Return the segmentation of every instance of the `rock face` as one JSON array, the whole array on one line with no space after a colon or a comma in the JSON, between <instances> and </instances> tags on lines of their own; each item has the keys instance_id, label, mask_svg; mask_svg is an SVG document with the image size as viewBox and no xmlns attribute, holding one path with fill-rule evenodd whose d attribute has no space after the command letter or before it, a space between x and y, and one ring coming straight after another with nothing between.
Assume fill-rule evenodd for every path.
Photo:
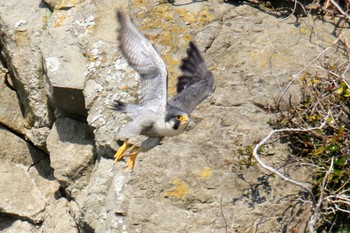
<instances>
[{"instance_id":1,"label":"rock face","mask_svg":"<svg viewBox=\"0 0 350 233\"><path fill-rule=\"evenodd\" d=\"M18 215L24 218L27 218L36 223L43 222L43 211L45 208L45 198L41 192L38 189L31 178L26 171L26 167L7 162L4 162L0 168L0 173L2 178L0 182L0 187L3 187L2 198L0 202L0 208L3 213L10 215ZM25 198L18 195L19 193L26 193Z\"/></svg>"},{"instance_id":2,"label":"rock face","mask_svg":"<svg viewBox=\"0 0 350 233\"><path fill-rule=\"evenodd\" d=\"M0 72L5 81L0 84L0 232L7 232L211 232L278 232L287 231L302 232L310 213L308 205L297 202L301 190L265 172L256 164L250 163L242 151L264 137L270 130L267 122L274 116L270 111L289 82L304 69L310 72L318 69L316 65L346 59L330 45L336 39L333 34L335 25L306 19L298 21L294 16L282 20L246 5L232 5L218 1L176 1L174 5L157 1L67 0L24 1L12 0L0 4L0 58L2 65ZM168 66L169 78L169 95L175 94L176 78L179 74L178 67L185 53L189 40L195 40L215 78L215 92L193 112L189 129L178 137L165 139L163 143L152 150L139 156L133 173L124 173L124 161L114 164L112 158L118 147L116 133L128 121L125 116L110 109L109 104L115 99L133 103L137 101L138 77L118 51L115 12L118 7L127 8L136 25L153 42ZM297 180L308 181L311 177L306 168L286 163L289 154L284 144L270 150L265 162L284 168L284 172ZM281 108L298 99L298 83L296 79L282 99ZM323 50L330 46L327 52L311 63ZM345 35L349 36L349 31L344 30Z\"/></svg>"},{"instance_id":3,"label":"rock face","mask_svg":"<svg viewBox=\"0 0 350 233\"><path fill-rule=\"evenodd\" d=\"M84 185L84 182L90 173L91 164L93 163L94 155L94 141L88 126L85 124L69 118L57 118L47 139L47 148L50 154L51 167L54 169L54 176L59 183L71 193L74 191L71 186L75 180L79 179L80 180L74 184L80 187ZM82 181L81 178L85 178Z\"/></svg>"}]
</instances>

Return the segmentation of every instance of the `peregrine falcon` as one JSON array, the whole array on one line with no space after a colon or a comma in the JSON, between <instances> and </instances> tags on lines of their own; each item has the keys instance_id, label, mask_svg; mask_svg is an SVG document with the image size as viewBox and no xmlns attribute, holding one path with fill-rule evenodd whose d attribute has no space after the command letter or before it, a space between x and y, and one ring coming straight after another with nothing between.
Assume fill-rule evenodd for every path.
<instances>
[{"instance_id":1,"label":"peregrine falcon","mask_svg":"<svg viewBox=\"0 0 350 233\"><path fill-rule=\"evenodd\" d=\"M186 128L189 122L189 115L195 108L200 103L213 92L214 79L212 74L208 69L199 51L193 42L190 42L187 51L187 58L183 59L180 68L183 74L178 78L177 87L177 94L169 100L167 98L167 72L166 65L157 51L147 39L136 27L125 12L119 10L117 13L117 18L120 24L119 35L119 47L129 64L140 75L139 92L139 104L129 104L116 100L113 103L113 109L125 113L132 121L119 131L119 137L125 139L124 143L118 150L114 157L115 161L119 161L127 150L129 151L126 171L133 169L137 155L141 152L145 152L157 146L162 140L165 137L175 136L181 134ZM140 146L132 145L128 143L128 139L138 135L148 136L146 140L142 142Z\"/></svg>"}]
</instances>

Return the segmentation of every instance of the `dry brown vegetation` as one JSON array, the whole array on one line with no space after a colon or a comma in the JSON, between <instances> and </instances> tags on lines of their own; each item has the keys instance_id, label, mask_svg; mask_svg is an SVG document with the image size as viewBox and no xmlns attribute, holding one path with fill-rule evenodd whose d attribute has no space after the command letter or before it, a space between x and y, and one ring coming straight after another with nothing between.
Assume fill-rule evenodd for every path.
<instances>
[{"instance_id":1,"label":"dry brown vegetation","mask_svg":"<svg viewBox=\"0 0 350 233\"><path fill-rule=\"evenodd\" d=\"M257 144L251 152L260 166L279 176L284 180L300 187L308 193L309 199L306 203L311 203L312 209L308 225L308 232L350 232L350 97L350 87L349 80L350 58L349 39L342 35L342 28L349 28L350 16L350 1L343 0L305 1L286 0L282 1L270 1L256 0L254 1L244 1L270 13L282 16L315 16L323 20L332 21L335 25L335 34L339 36L330 47L325 49L322 53L295 75L291 83L298 83L301 91L301 98L299 103L290 103L288 111L277 111L275 119L269 123L274 129L262 140ZM293 179L284 174L277 169L266 164L261 158L264 153L264 144L269 143L276 143L276 134L280 142L287 143L293 155L305 166L309 166L313 176L313 182L311 186ZM320 72L308 72L308 67L321 60L322 56L333 45L347 59L332 63L325 60L320 63L324 65L316 65ZM277 102L275 109L279 110L279 105L288 89L288 84Z\"/></svg>"},{"instance_id":2,"label":"dry brown vegetation","mask_svg":"<svg viewBox=\"0 0 350 233\"><path fill-rule=\"evenodd\" d=\"M282 0L224 0L227 2L234 4L246 3L274 15L284 17L290 15L305 16L310 15L314 15L324 20L335 20L335 23L338 23L344 20L348 22L350 21L350 2L347 0Z\"/></svg>"},{"instance_id":3,"label":"dry brown vegetation","mask_svg":"<svg viewBox=\"0 0 350 233\"><path fill-rule=\"evenodd\" d=\"M277 111L275 119L269 123L275 129L254 147L253 153L254 157L262 167L274 173L287 181L304 189L309 195L309 201L305 202L313 204L308 225L308 232L350 232L350 104L350 87L349 83L350 55L349 40L343 36L342 31L337 31L339 35L332 45L319 54L316 58L295 75L292 82L299 84L301 95L300 103L290 103L288 111ZM313 176L313 181L310 189L310 184L306 184L293 179L282 173L275 168L265 164L261 158L260 154L264 154L263 145L269 142L275 135L279 136L280 141L288 144L292 155L296 157L303 166L308 166ZM336 47L339 53L343 53L345 60L336 62L331 64L320 57L332 46ZM310 65L318 67L318 72L307 72ZM279 109L279 105L289 86L288 84L277 104L276 109ZM323 66L313 64L318 60Z\"/></svg>"}]
</instances>

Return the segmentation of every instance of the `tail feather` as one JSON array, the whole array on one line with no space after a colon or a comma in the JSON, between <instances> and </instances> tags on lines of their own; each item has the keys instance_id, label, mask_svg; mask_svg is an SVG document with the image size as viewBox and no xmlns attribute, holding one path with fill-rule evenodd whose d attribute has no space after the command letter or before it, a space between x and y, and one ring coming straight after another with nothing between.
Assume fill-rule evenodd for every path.
<instances>
[{"instance_id":1,"label":"tail feather","mask_svg":"<svg viewBox=\"0 0 350 233\"><path fill-rule=\"evenodd\" d=\"M129 105L123 102L118 100L113 100L115 101L111 104L111 108L117 111L120 111L125 112L127 108L127 105Z\"/></svg>"},{"instance_id":2,"label":"tail feather","mask_svg":"<svg viewBox=\"0 0 350 233\"><path fill-rule=\"evenodd\" d=\"M112 104L110 105L113 110L125 113L129 118L134 119L141 115L140 114L144 112L144 108L141 107L141 106L133 104L128 104L118 100L114 100Z\"/></svg>"}]
</instances>

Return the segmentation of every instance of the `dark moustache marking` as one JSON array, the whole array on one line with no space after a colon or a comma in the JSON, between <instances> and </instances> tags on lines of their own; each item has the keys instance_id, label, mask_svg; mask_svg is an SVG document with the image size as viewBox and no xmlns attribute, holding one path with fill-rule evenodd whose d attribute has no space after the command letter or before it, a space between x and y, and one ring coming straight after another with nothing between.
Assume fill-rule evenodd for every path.
<instances>
[{"instance_id":1,"label":"dark moustache marking","mask_svg":"<svg viewBox=\"0 0 350 233\"><path fill-rule=\"evenodd\" d=\"M173 127L174 130L177 130L179 127L181 122L179 120L175 119L175 123Z\"/></svg>"}]
</instances>

